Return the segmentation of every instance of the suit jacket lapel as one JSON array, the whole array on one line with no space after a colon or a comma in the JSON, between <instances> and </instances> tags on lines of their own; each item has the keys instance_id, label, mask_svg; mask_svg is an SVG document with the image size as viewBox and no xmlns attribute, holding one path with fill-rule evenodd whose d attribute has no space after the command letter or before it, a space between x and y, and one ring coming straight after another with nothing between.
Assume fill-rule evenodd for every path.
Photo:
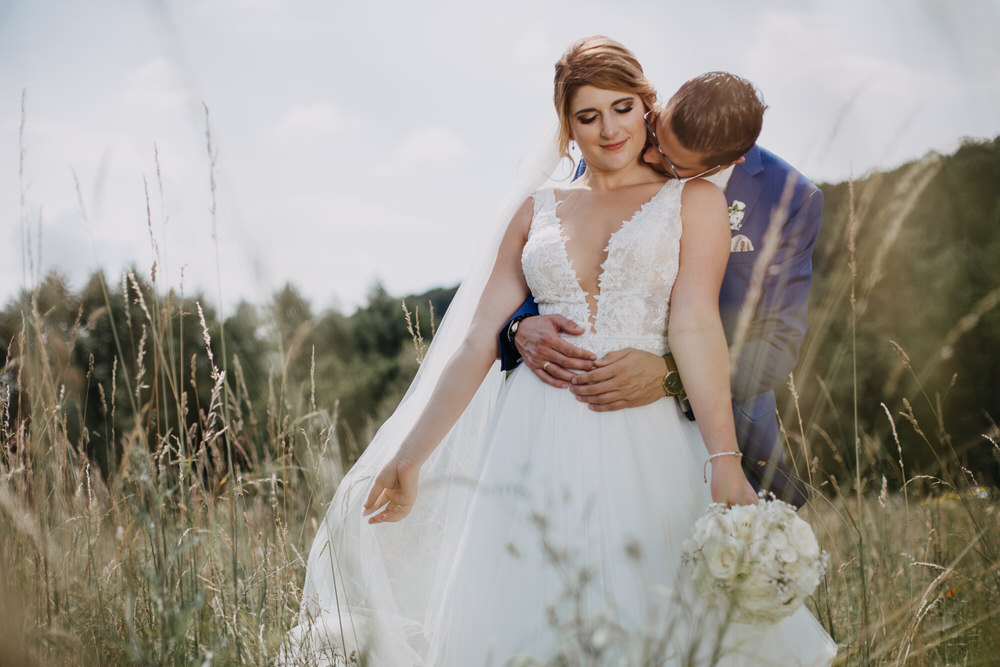
<instances>
[{"instance_id":1,"label":"suit jacket lapel","mask_svg":"<svg viewBox=\"0 0 1000 667\"><path fill-rule=\"evenodd\" d=\"M762 159L759 147L755 144L745 156L745 161L735 166L725 192L727 203L731 205L735 201L742 201L746 206L747 216L753 215L756 209L754 205L761 195L763 187L757 176L763 171ZM764 214L769 215L769 211Z\"/></svg>"}]
</instances>

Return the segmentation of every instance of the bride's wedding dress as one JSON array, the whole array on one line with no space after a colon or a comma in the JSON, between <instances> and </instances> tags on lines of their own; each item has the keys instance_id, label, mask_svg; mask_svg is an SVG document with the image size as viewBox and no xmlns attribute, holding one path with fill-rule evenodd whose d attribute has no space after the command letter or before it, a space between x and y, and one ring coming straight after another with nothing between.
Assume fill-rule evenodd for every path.
<instances>
[{"instance_id":1,"label":"bride's wedding dress","mask_svg":"<svg viewBox=\"0 0 1000 667\"><path fill-rule=\"evenodd\" d=\"M516 664L671 665L826 665L835 656L836 646L805 608L773 626L727 625L700 611L685 583L681 562L682 544L712 498L702 475L707 453L696 424L686 419L671 398L647 406L611 412L592 412L569 392L545 385L523 366L509 374L482 420L481 442L459 474L425 480L413 515L396 524L329 530L345 520L328 516L309 561L303 622L291 642L297 647L368 645L377 665L500 666L528 657L538 661ZM681 183L672 180L615 232L607 245L594 314L567 254L556 191L543 189L534 195L534 214L521 261L525 277L542 314L559 313L589 329L572 342L601 355L627 346L664 354L669 298L679 265ZM393 540L403 548L378 562L350 562L351 540ZM368 486L360 486L352 498L336 498L331 515L353 510L364 498ZM430 487L434 509L419 515L425 485ZM461 438L447 446L462 447Z\"/></svg>"}]
</instances>

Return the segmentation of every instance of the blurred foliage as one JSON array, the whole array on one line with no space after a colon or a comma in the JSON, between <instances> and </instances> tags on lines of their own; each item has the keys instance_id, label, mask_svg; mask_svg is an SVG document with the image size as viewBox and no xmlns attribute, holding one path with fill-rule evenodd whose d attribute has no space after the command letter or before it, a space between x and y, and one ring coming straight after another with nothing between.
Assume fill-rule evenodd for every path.
<instances>
[{"instance_id":1,"label":"blurred foliage","mask_svg":"<svg viewBox=\"0 0 1000 667\"><path fill-rule=\"evenodd\" d=\"M982 434L996 434L995 420L1000 412L1000 205L1000 139L984 142L967 142L952 156L931 155L887 173L876 173L856 182L821 186L825 196L823 226L814 252L814 280L810 298L810 322L795 376L801 413L813 451L829 462L830 450L822 444L828 435L834 442L854 442L854 376L856 364L858 429L884 459L895 463L899 456L883 403L896 422L905 464L910 471L937 466L937 459L954 447L955 459L985 482L1000 482L997 449ZM792 394L787 392L783 414L790 431L796 422ZM909 425L907 401L926 438ZM899 479L899 465L885 465L884 473ZM852 260L857 270L853 282L855 305L852 311ZM852 226L856 237L856 253L851 252ZM851 186L854 190L854 212L850 206ZM852 337L852 316L857 333Z\"/></svg>"},{"instance_id":2,"label":"blurred foliage","mask_svg":"<svg viewBox=\"0 0 1000 667\"><path fill-rule=\"evenodd\" d=\"M46 324L44 344L58 370L69 439L87 443L87 454L106 471L117 464L122 451L116 436L132 431L136 413L147 419L142 426L150 442L164 433L203 429L202 419L210 404L213 380L198 308L204 313L216 366L227 371L228 383L237 400L247 401L249 423L241 423L240 455L255 458L254 443L264 442L256 416L266 414L277 417L336 407L341 455L352 461L404 392L419 364L400 300L389 296L380 284L371 288L367 304L349 316L332 309L317 316L293 285L286 285L262 308L242 301L222 323L202 293L182 298L171 289L163 296L132 270L118 283L107 285L102 273L95 273L78 293L71 290L60 273L50 273L33 292L24 291L0 312L0 382L13 391L23 417L29 416L31 389L19 374L17 341L34 307ZM432 315L442 315L456 289L439 289L406 298L407 309L419 322L419 332L428 342L432 335ZM157 409L131 410L148 402ZM282 405L266 405L277 396ZM273 427L272 438L283 428Z\"/></svg>"},{"instance_id":3,"label":"blurred foliage","mask_svg":"<svg viewBox=\"0 0 1000 667\"><path fill-rule=\"evenodd\" d=\"M285 285L264 305L240 303L222 320L202 294L184 296L130 270L110 284L97 272L76 292L55 272L0 309L0 567L8 576L0 581L0 664L271 664L298 614L308 546L343 472L402 396L455 289L440 289L399 300L376 284L356 313L315 312L294 286ZM842 647L837 664L889 665L995 664L998 647L996 600L1000 587L996 492L979 485L997 482L1000 326L1000 145L999 141L967 144L947 159L937 155L848 184L825 185L824 225L815 250L809 329L790 388L779 398L791 454L813 483L822 487L805 510L830 554L830 566L809 607Z\"/></svg>"},{"instance_id":4,"label":"blurred foliage","mask_svg":"<svg viewBox=\"0 0 1000 667\"><path fill-rule=\"evenodd\" d=\"M927 439L911 428L897 427L908 466L933 466L941 447L954 447L960 462L995 484L1000 478L996 450L981 434L994 433L1000 387L1000 194L1000 139L963 145L952 157L930 156L886 173L874 173L854 183L826 184L823 227L815 249L810 323L795 376L797 393L779 391L779 404L792 445L805 440L826 468L851 473L854 461L834 461L832 443L854 442L854 372L857 376L858 432L882 452L870 460L892 477L891 462L898 458L883 403L899 423L908 399ZM36 307L48 324L47 343L60 370L68 429L75 439L85 428L90 456L106 468L120 453L114 435L129 432L136 411L123 409L136 393L135 380L142 370L139 406L148 395L173 396L176 383L191 411L179 421L177 401L159 400L160 410L145 411L149 434L194 427L211 400L212 378L196 304L203 308L217 366L228 370L234 389L251 408L240 446L250 458L261 427L253 416L267 414L270 420L323 408L334 412L342 460L352 462L401 397L417 368L420 354L408 329L401 300L425 345L454 294L454 287L396 299L377 283L371 288L365 305L350 315L331 309L318 314L292 284L284 286L263 306L240 302L223 323L202 294L182 297L171 290L162 295L140 276L102 287L103 276L96 274L76 293L58 273L51 273L35 291ZM31 305L31 293L24 292L0 310L0 356L5 384L17 390L17 334ZM159 371L179 364L187 369L181 378ZM140 365L139 351L144 333L147 337ZM852 337L852 312L856 317L856 336ZM115 382L114 406L107 404ZM271 424L271 437L283 429ZM857 250L851 253L852 228Z\"/></svg>"}]
</instances>

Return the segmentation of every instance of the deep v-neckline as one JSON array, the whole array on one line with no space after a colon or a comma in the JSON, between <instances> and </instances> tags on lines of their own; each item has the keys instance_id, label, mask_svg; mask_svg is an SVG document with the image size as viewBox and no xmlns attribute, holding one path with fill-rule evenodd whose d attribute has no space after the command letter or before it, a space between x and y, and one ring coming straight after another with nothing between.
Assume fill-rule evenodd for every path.
<instances>
[{"instance_id":1,"label":"deep v-neckline","mask_svg":"<svg viewBox=\"0 0 1000 667\"><path fill-rule=\"evenodd\" d=\"M615 240L626 228L631 226L642 214L667 188L671 181L666 181L656 192L626 219L610 234L603 250L605 255L599 266L596 278L597 292L592 294L583 288L580 278L567 249L567 244L570 239L558 214L558 207L566 199L558 200L554 189L552 193L554 202L552 213L559 236L563 257L572 276L577 289L582 296L587 306L590 333L595 333L599 314L600 298L603 291L603 281L609 261L611 257Z\"/></svg>"}]
</instances>

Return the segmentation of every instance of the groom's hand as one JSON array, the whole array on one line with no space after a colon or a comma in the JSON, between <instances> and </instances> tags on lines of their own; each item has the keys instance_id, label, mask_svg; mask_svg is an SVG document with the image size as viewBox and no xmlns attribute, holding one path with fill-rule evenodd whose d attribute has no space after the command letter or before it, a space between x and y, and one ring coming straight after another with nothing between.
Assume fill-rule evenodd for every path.
<instances>
[{"instance_id":1,"label":"groom's hand","mask_svg":"<svg viewBox=\"0 0 1000 667\"><path fill-rule=\"evenodd\" d=\"M576 375L571 378L571 390L580 400L590 404L591 409L597 411L610 411L649 404L665 396L662 382L667 370L665 360L656 354L632 348L628 348L609 353L597 361L595 370Z\"/></svg>"},{"instance_id":2,"label":"groom's hand","mask_svg":"<svg viewBox=\"0 0 1000 667\"><path fill-rule=\"evenodd\" d=\"M565 388L569 386L569 381L576 375L571 370L586 371L594 368L595 354L569 343L559 336L561 331L571 335L581 335L586 331L574 322L560 315L537 315L522 320L518 326L513 341L525 364L545 383L558 388Z\"/></svg>"}]
</instances>

